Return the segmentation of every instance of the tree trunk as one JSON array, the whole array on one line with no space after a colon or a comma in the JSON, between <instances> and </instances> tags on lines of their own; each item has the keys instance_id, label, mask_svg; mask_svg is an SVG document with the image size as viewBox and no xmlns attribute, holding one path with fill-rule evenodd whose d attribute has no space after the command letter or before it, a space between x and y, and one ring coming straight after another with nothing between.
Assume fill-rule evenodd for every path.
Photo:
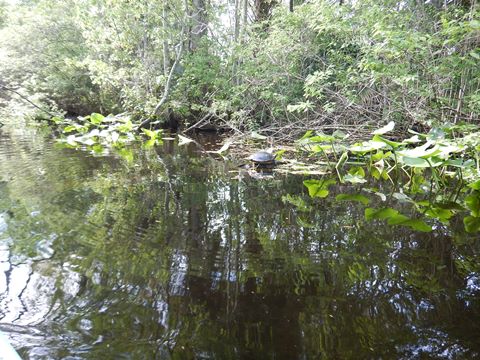
<instances>
[{"instance_id":1,"label":"tree trunk","mask_svg":"<svg viewBox=\"0 0 480 360\"><path fill-rule=\"evenodd\" d=\"M173 78L179 64L183 55L184 49L185 38L187 34L188 22L189 15L188 12L188 0L184 0L184 17L181 30L179 42L176 46L176 55L175 60L169 71L167 80L165 86L163 95L152 113L150 118L148 118L139 124L137 128L138 130L149 125L152 120L154 116L159 114L160 110L167 101L170 94L173 83Z\"/></svg>"},{"instance_id":2,"label":"tree trunk","mask_svg":"<svg viewBox=\"0 0 480 360\"><path fill-rule=\"evenodd\" d=\"M168 35L167 10L167 6L165 2L162 11L162 16L163 38L163 60L164 76L168 76L170 65L170 58L168 42L167 33Z\"/></svg>"},{"instance_id":3,"label":"tree trunk","mask_svg":"<svg viewBox=\"0 0 480 360\"><path fill-rule=\"evenodd\" d=\"M294 0L289 0L289 11L292 12L294 11Z\"/></svg>"},{"instance_id":4,"label":"tree trunk","mask_svg":"<svg viewBox=\"0 0 480 360\"><path fill-rule=\"evenodd\" d=\"M206 0L193 0L193 12L192 16L193 24L191 32L191 39L190 50L194 51L197 48L202 37L206 35L208 26L207 21Z\"/></svg>"},{"instance_id":5,"label":"tree trunk","mask_svg":"<svg viewBox=\"0 0 480 360\"><path fill-rule=\"evenodd\" d=\"M262 21L266 20L270 17L273 7L277 4L277 0L254 0L254 11L255 21L259 22Z\"/></svg>"}]
</instances>

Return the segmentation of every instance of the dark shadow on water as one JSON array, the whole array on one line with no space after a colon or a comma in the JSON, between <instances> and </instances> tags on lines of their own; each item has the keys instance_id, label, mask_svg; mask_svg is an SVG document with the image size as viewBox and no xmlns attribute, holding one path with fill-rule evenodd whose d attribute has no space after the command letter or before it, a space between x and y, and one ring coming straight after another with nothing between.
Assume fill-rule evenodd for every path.
<instances>
[{"instance_id":1,"label":"dark shadow on water","mask_svg":"<svg viewBox=\"0 0 480 360\"><path fill-rule=\"evenodd\" d=\"M167 142L159 149L133 149L134 158L128 161L117 155L93 156L86 152L58 148L37 129L18 133L3 129L0 135L0 264L0 326L24 358L133 359L347 359L377 359L474 358L480 355L480 302L479 243L477 237L465 234L461 219L453 219L448 226L434 222L434 231L425 234L406 227L389 227L382 220L366 221L362 203L334 201L337 193L356 192L355 187L332 186L326 199L310 199L301 176L270 176L255 178L231 173L235 165L198 155L196 151ZM303 200L304 208L293 205L288 196Z\"/></svg>"}]
</instances>

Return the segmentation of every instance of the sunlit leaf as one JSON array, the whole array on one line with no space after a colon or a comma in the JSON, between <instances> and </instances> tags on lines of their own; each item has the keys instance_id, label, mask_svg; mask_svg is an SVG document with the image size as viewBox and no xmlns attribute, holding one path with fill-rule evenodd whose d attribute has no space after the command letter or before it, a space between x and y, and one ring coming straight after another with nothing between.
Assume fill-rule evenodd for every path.
<instances>
[{"instance_id":1,"label":"sunlit leaf","mask_svg":"<svg viewBox=\"0 0 480 360\"><path fill-rule=\"evenodd\" d=\"M401 202L413 202L413 201L410 197L403 193L396 192L391 195L396 199Z\"/></svg>"},{"instance_id":2,"label":"sunlit leaf","mask_svg":"<svg viewBox=\"0 0 480 360\"><path fill-rule=\"evenodd\" d=\"M259 140L263 140L267 139L267 136L262 135L254 131L252 131L250 135L251 138Z\"/></svg>"},{"instance_id":3,"label":"sunlit leaf","mask_svg":"<svg viewBox=\"0 0 480 360\"><path fill-rule=\"evenodd\" d=\"M102 123L105 117L102 115L98 113L92 113L90 116L90 122L95 125L98 125Z\"/></svg>"},{"instance_id":4,"label":"sunlit leaf","mask_svg":"<svg viewBox=\"0 0 480 360\"><path fill-rule=\"evenodd\" d=\"M472 183L468 184L468 188L469 187L475 190L480 190L480 180L478 180Z\"/></svg>"},{"instance_id":5,"label":"sunlit leaf","mask_svg":"<svg viewBox=\"0 0 480 360\"><path fill-rule=\"evenodd\" d=\"M114 144L115 143L119 140L120 136L120 134L116 132L112 132L111 135L111 140Z\"/></svg>"},{"instance_id":6,"label":"sunlit leaf","mask_svg":"<svg viewBox=\"0 0 480 360\"><path fill-rule=\"evenodd\" d=\"M69 125L67 126L63 129L63 133L69 133L73 131L76 131L77 130L77 126L73 125Z\"/></svg>"},{"instance_id":7,"label":"sunlit leaf","mask_svg":"<svg viewBox=\"0 0 480 360\"><path fill-rule=\"evenodd\" d=\"M438 128L432 128L427 135L427 139L430 140L434 141L443 140L445 137L445 133L442 129Z\"/></svg>"},{"instance_id":8,"label":"sunlit leaf","mask_svg":"<svg viewBox=\"0 0 480 360\"><path fill-rule=\"evenodd\" d=\"M401 214L396 210L391 208L375 209L371 208L367 208L365 211L365 216L366 220L379 219L387 219L387 223L390 225L398 225L405 226L409 227L414 230L424 232L428 232L433 231L431 227L423 221L418 219L411 219L405 215Z\"/></svg>"},{"instance_id":9,"label":"sunlit leaf","mask_svg":"<svg viewBox=\"0 0 480 360\"><path fill-rule=\"evenodd\" d=\"M395 123L392 121L391 120L388 124L383 127L376 130L371 134L377 135L381 135L384 134L393 130L395 126Z\"/></svg>"},{"instance_id":10,"label":"sunlit leaf","mask_svg":"<svg viewBox=\"0 0 480 360\"><path fill-rule=\"evenodd\" d=\"M461 159L450 159L444 162L445 166L446 165L464 169L472 167L475 165L475 161L471 159L469 159L465 161Z\"/></svg>"},{"instance_id":11,"label":"sunlit leaf","mask_svg":"<svg viewBox=\"0 0 480 360\"><path fill-rule=\"evenodd\" d=\"M413 135L413 136L409 138L404 140L403 142L406 143L410 144L417 143L422 141L418 135Z\"/></svg>"},{"instance_id":12,"label":"sunlit leaf","mask_svg":"<svg viewBox=\"0 0 480 360\"><path fill-rule=\"evenodd\" d=\"M365 153L374 151L386 147L386 143L377 141L369 141L367 142L357 143L349 147L348 150L355 153Z\"/></svg>"},{"instance_id":13,"label":"sunlit leaf","mask_svg":"<svg viewBox=\"0 0 480 360\"><path fill-rule=\"evenodd\" d=\"M133 162L134 158L134 154L132 150L124 147L117 149L117 153L124 159L128 162L131 163Z\"/></svg>"},{"instance_id":14,"label":"sunlit leaf","mask_svg":"<svg viewBox=\"0 0 480 360\"><path fill-rule=\"evenodd\" d=\"M228 150L233 143L233 141L226 141L220 149L216 151L217 153L222 154Z\"/></svg>"},{"instance_id":15,"label":"sunlit leaf","mask_svg":"<svg viewBox=\"0 0 480 360\"><path fill-rule=\"evenodd\" d=\"M158 132L154 131L144 128L142 128L141 131L151 139L155 139L157 135Z\"/></svg>"},{"instance_id":16,"label":"sunlit leaf","mask_svg":"<svg viewBox=\"0 0 480 360\"><path fill-rule=\"evenodd\" d=\"M105 149L104 148L102 145L97 143L98 144L94 144L91 148L91 149L95 154L99 154L103 153Z\"/></svg>"},{"instance_id":17,"label":"sunlit leaf","mask_svg":"<svg viewBox=\"0 0 480 360\"><path fill-rule=\"evenodd\" d=\"M124 122L126 123L120 124L117 128L117 130L123 133L131 132L133 129L133 123L129 120L128 120Z\"/></svg>"},{"instance_id":18,"label":"sunlit leaf","mask_svg":"<svg viewBox=\"0 0 480 360\"><path fill-rule=\"evenodd\" d=\"M397 142L386 139L378 135L376 135L371 139L373 140L371 141L382 142L386 144L392 148L395 149L401 146L401 145L405 145L401 142Z\"/></svg>"},{"instance_id":19,"label":"sunlit leaf","mask_svg":"<svg viewBox=\"0 0 480 360\"><path fill-rule=\"evenodd\" d=\"M150 139L146 140L143 144L143 146L146 150L147 149L151 148L157 144L157 140L155 139Z\"/></svg>"},{"instance_id":20,"label":"sunlit leaf","mask_svg":"<svg viewBox=\"0 0 480 360\"><path fill-rule=\"evenodd\" d=\"M358 174L353 175L351 174L346 174L343 178L344 180L353 184L359 184L367 182L367 180L362 176Z\"/></svg>"},{"instance_id":21,"label":"sunlit leaf","mask_svg":"<svg viewBox=\"0 0 480 360\"><path fill-rule=\"evenodd\" d=\"M195 140L186 137L179 134L178 133L179 143L178 141L178 146L182 146L190 143L194 141Z\"/></svg>"},{"instance_id":22,"label":"sunlit leaf","mask_svg":"<svg viewBox=\"0 0 480 360\"><path fill-rule=\"evenodd\" d=\"M402 214L398 213L393 215L388 218L387 223L390 225L396 225L405 224L408 220L409 222L410 218Z\"/></svg>"},{"instance_id":23,"label":"sunlit leaf","mask_svg":"<svg viewBox=\"0 0 480 360\"><path fill-rule=\"evenodd\" d=\"M400 151L397 153L405 157L412 158L421 158L425 159L430 158L440 153L441 153L441 151L438 145L431 147L431 143L427 143L423 145L413 149L409 149Z\"/></svg>"},{"instance_id":24,"label":"sunlit leaf","mask_svg":"<svg viewBox=\"0 0 480 360\"><path fill-rule=\"evenodd\" d=\"M436 161L430 162L425 159L421 158L414 158L406 156L402 156L400 160L401 160L401 162L408 166L412 167L421 168L426 168L439 166L444 162L440 161Z\"/></svg>"},{"instance_id":25,"label":"sunlit leaf","mask_svg":"<svg viewBox=\"0 0 480 360\"><path fill-rule=\"evenodd\" d=\"M365 216L366 220L379 219L385 219L389 218L398 214L398 211L394 209L390 208L374 209L376 208L366 208L365 211Z\"/></svg>"},{"instance_id":26,"label":"sunlit leaf","mask_svg":"<svg viewBox=\"0 0 480 360\"><path fill-rule=\"evenodd\" d=\"M308 130L302 137L300 140L306 139L312 136L313 132L313 130Z\"/></svg>"}]
</instances>

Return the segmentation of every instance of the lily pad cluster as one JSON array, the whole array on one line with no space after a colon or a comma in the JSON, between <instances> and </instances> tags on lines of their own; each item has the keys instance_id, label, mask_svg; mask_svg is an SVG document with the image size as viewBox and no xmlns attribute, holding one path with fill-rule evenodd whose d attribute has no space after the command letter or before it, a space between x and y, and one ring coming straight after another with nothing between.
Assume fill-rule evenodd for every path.
<instances>
[{"instance_id":1,"label":"lily pad cluster","mask_svg":"<svg viewBox=\"0 0 480 360\"><path fill-rule=\"evenodd\" d=\"M71 147L86 147L96 152L102 152L105 147L123 148L125 145L137 140L143 140L146 147L162 143L163 130L152 130L141 128L141 135L137 131L129 116L124 114L104 116L98 113L93 113L90 115L73 119L65 119L54 116L51 120L59 127L62 137L57 141Z\"/></svg>"},{"instance_id":2,"label":"lily pad cluster","mask_svg":"<svg viewBox=\"0 0 480 360\"><path fill-rule=\"evenodd\" d=\"M386 134L394 130L395 124L391 122L385 126L374 131L370 140L352 144L345 144L346 135L335 133L331 135L308 133L298 142L300 148L330 167L331 173L336 172L337 179L332 178L310 179L303 181L311 198L326 198L329 194L329 186L338 183L364 184L370 181L391 181L393 192L387 195L374 188L363 187L356 193L340 194L336 196L336 201L354 201L368 207L370 200L365 194L376 194L387 204L393 201L409 204L415 215L413 217L387 206L365 209L365 217L366 221L383 220L390 225L401 225L423 232L432 231L431 218L446 224L455 216L462 216L466 232L480 232L480 175L479 166L480 132L478 127L470 125L447 125L441 128L432 129L427 135L409 129L412 136L401 141L389 139Z\"/></svg>"}]
</instances>

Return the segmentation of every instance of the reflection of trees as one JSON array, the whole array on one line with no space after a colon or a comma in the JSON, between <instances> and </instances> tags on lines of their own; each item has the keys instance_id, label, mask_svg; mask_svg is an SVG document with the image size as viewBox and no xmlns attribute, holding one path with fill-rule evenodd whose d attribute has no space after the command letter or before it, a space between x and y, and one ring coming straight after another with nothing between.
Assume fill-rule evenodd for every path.
<instances>
[{"instance_id":1,"label":"reflection of trees","mask_svg":"<svg viewBox=\"0 0 480 360\"><path fill-rule=\"evenodd\" d=\"M91 358L108 358L113 351L133 357L184 358L206 357L229 358L326 358L413 357L416 351L429 351L433 357L444 351L472 356L479 352L476 336L479 332L475 320L479 314L477 294L466 286L466 278L478 273L478 245L462 234L462 224L441 228L430 234L415 233L405 228L388 228L382 222L364 223L363 207L350 203L335 203L332 196L312 203L314 210L302 212L281 200L282 195L292 193L304 197L301 178L232 181L220 170L221 164L185 154L177 148L135 153L134 165L128 166L115 159L97 159L75 152L46 148L39 162L30 165L31 148L25 151L26 177L2 186L0 204L14 215L4 215L9 229L1 237L13 237L15 253L8 262L29 261L33 275L21 297L27 311L35 296L48 300L43 320L30 324L44 329L59 342L58 348L73 352L86 347ZM10 172L18 173L18 160L13 157L4 161ZM34 167L40 167L46 171L39 177ZM33 191L30 181L35 181L39 191ZM299 226L300 219L311 226ZM434 344L429 350L420 346Z\"/></svg>"}]
</instances>

